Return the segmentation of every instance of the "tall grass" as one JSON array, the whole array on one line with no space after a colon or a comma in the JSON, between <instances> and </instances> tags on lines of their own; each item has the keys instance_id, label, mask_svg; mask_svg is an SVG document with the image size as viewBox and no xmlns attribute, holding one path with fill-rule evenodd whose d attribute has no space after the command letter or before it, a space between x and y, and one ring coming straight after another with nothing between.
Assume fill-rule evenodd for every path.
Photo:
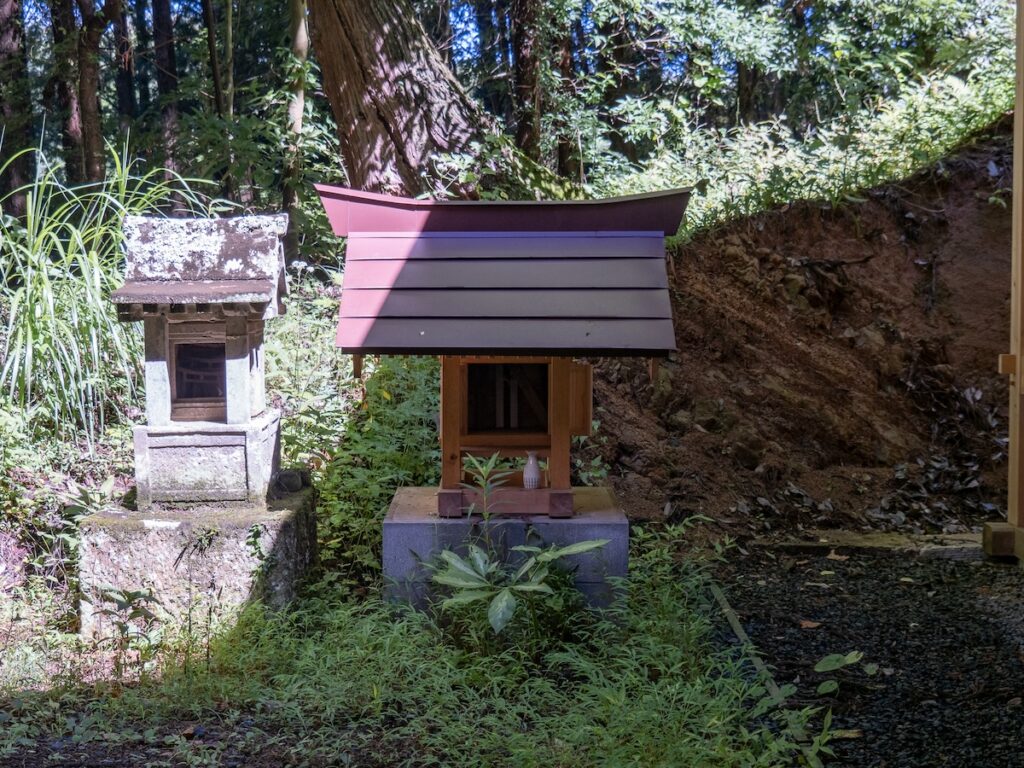
<instances>
[{"instance_id":1,"label":"tall grass","mask_svg":"<svg viewBox=\"0 0 1024 768\"><path fill-rule=\"evenodd\" d=\"M62 183L58 168L37 151L37 175L31 183L10 194L25 194L28 208L23 219L0 217L0 398L27 413L34 435L52 434L64 440L83 436L92 446L110 417L120 417L135 400L140 359L140 338L136 328L118 323L108 293L119 284L122 260L121 220L125 214L154 214L166 209L172 199L181 210L208 211L212 203L183 180L158 168L138 174L136 162L127 155L110 152L110 171L105 181L72 187ZM0 166L1 175L14 160L14 156Z\"/></svg>"}]
</instances>

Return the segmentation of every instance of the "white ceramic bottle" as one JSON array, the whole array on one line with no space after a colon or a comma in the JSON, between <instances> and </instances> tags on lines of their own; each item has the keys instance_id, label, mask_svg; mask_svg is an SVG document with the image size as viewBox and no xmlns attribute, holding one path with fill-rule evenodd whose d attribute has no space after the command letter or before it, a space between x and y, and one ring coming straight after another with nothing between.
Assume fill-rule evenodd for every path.
<instances>
[{"instance_id":1,"label":"white ceramic bottle","mask_svg":"<svg viewBox=\"0 0 1024 768\"><path fill-rule=\"evenodd\" d=\"M540 485L541 474L536 451L527 451L527 460L523 472L523 485L525 489L537 489Z\"/></svg>"}]
</instances>

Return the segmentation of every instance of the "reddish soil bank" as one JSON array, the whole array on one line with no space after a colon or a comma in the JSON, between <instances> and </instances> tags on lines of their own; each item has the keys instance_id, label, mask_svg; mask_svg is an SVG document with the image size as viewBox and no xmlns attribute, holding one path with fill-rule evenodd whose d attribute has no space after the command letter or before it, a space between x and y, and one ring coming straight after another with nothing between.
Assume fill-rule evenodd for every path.
<instances>
[{"instance_id":1,"label":"reddish soil bank","mask_svg":"<svg viewBox=\"0 0 1024 768\"><path fill-rule=\"evenodd\" d=\"M581 453L586 461L598 454L611 466L611 480L633 518L676 521L699 513L732 536L803 527L872 527L955 532L1004 515L1006 381L995 373L996 358L1008 345L1011 217L1008 207L1011 167L1009 125L1005 122L943 162L903 182L871 191L838 207L803 202L726 225L680 246L673 256L672 288L679 354L662 365L652 383L644 361L601 360L596 378L598 434Z\"/></svg>"}]
</instances>

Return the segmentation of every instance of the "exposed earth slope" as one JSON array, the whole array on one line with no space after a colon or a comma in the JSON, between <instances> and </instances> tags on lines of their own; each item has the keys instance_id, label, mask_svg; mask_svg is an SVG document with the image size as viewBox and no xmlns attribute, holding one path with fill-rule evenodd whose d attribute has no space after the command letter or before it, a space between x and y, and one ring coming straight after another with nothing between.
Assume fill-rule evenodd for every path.
<instances>
[{"instance_id":1,"label":"exposed earth slope","mask_svg":"<svg viewBox=\"0 0 1024 768\"><path fill-rule=\"evenodd\" d=\"M724 226L680 246L672 258L672 285L679 354L661 366L652 382L642 361L601 360L596 378L598 433L589 450L603 456L624 506L636 518L677 520L700 513L735 534L761 533L786 527L864 526L958 532L1003 514L1006 382L995 373L996 356L1008 346L1011 214L1007 206L1011 169L1011 140L1006 122L946 160L904 182L869 191L839 207L803 202Z\"/></svg>"}]
</instances>

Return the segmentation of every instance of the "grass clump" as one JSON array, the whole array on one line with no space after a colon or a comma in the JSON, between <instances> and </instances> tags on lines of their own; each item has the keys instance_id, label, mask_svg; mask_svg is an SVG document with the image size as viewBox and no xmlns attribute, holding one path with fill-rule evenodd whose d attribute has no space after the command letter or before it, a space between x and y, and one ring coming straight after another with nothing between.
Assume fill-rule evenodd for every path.
<instances>
[{"instance_id":1,"label":"grass clump","mask_svg":"<svg viewBox=\"0 0 1024 768\"><path fill-rule=\"evenodd\" d=\"M119 324L108 296L121 282L121 222L124 214L158 214L174 199L182 210L209 211L209 204L178 177L168 182L163 168L142 173L128 156L111 153L112 169L103 182L74 186L64 185L56 168L39 152L35 163L40 170L32 183L9 194L25 194L28 208L23 219L0 215L0 408L9 406L25 415L34 438L73 441L83 437L92 448L112 417L120 418L135 404L141 345L139 331L132 325ZM0 174L16 159L11 157L0 168Z\"/></svg>"}]
</instances>

